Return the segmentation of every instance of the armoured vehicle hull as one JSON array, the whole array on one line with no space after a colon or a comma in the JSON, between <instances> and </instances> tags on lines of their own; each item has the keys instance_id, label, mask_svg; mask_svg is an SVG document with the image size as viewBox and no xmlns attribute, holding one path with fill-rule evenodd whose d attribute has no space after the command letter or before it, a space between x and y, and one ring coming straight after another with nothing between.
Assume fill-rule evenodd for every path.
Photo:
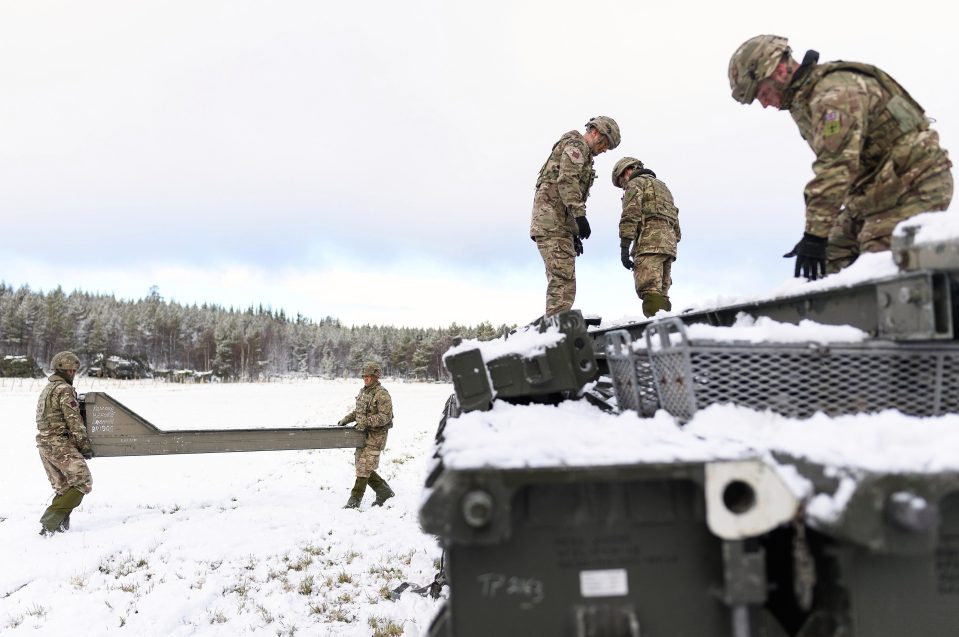
<instances>
[{"instance_id":1,"label":"armoured vehicle hull","mask_svg":"<svg viewBox=\"0 0 959 637\"><path fill-rule=\"evenodd\" d=\"M678 325L730 326L742 312L792 324L808 318L821 324L858 326L867 340L848 345L712 343L669 337L665 324L647 320L588 332L594 368L571 343L584 338L580 317L553 317L566 338L532 357L522 354L508 365L491 358L480 343L472 350L462 347L444 360L457 383L437 438L437 453L420 516L423 529L436 535L445 551L450 598L430 630L431 637L483 635L678 636L890 637L905 634L955 636L959 625L959 461L889 471L817 460L774 446L744 456L602 464L536 460L523 466L524 448L463 462L463 438L450 442L471 425L467 445L483 450L508 427L518 427L534 404L562 405L586 398L596 406L593 416L577 407L583 429L596 427L602 413L629 413L648 418L663 408L675 417L673 431L708 404L732 403L800 419L817 413L852 414L890 410L921 416L959 413L954 360L958 360L959 243L922 244L908 227L894 237L893 254L900 273L842 286L812 286L808 293L680 314ZM512 387L536 357L549 360L552 379L498 394L495 386ZM595 443L615 449L625 443L597 434ZM650 325L661 333L640 347ZM577 368L598 370L577 379L570 374ZM498 465L501 456L517 462Z\"/></svg>"}]
</instances>

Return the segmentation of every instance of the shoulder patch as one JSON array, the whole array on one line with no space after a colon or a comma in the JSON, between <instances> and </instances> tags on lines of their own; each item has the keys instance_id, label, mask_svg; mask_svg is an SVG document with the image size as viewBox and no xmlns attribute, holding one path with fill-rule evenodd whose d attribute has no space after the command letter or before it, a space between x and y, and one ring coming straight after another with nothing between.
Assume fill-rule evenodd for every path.
<instances>
[{"instance_id":1,"label":"shoulder patch","mask_svg":"<svg viewBox=\"0 0 959 637\"><path fill-rule=\"evenodd\" d=\"M585 160L584 154L582 152L577 146L571 144L566 147L564 153L568 155L573 162L577 164L582 164Z\"/></svg>"},{"instance_id":2,"label":"shoulder patch","mask_svg":"<svg viewBox=\"0 0 959 637\"><path fill-rule=\"evenodd\" d=\"M838 133L841 131L841 119L838 111L830 110L824 113L822 133L823 137L829 137Z\"/></svg>"}]
</instances>

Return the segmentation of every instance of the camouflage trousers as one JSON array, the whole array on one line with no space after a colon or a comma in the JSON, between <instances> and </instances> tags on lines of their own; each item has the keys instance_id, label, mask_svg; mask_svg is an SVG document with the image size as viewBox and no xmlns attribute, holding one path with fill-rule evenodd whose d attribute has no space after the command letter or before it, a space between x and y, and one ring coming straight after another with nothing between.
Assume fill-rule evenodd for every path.
<instances>
[{"instance_id":1,"label":"camouflage trousers","mask_svg":"<svg viewBox=\"0 0 959 637\"><path fill-rule=\"evenodd\" d=\"M884 189L881 184L872 187L867 196L850 198L846 208L841 211L830 232L827 250L827 273L835 273L853 263L861 253L886 251L890 248L892 232L898 223L923 212L942 211L947 209L952 199L954 186L951 165L944 150L936 165L907 185L892 172L887 181L892 183Z\"/></svg>"},{"instance_id":2,"label":"camouflage trousers","mask_svg":"<svg viewBox=\"0 0 959 637\"><path fill-rule=\"evenodd\" d=\"M42 463L53 490L59 495L64 493L71 488L75 488L86 494L90 493L92 489L92 476L85 460L74 444L68 439L60 437L45 437L37 436L37 445Z\"/></svg>"},{"instance_id":3,"label":"camouflage trousers","mask_svg":"<svg viewBox=\"0 0 959 637\"><path fill-rule=\"evenodd\" d=\"M671 277L671 264L676 258L668 254L640 254L634 256L634 267L633 274L636 293L641 298L645 293L654 292L666 297L672 282Z\"/></svg>"},{"instance_id":4,"label":"camouflage trousers","mask_svg":"<svg viewBox=\"0 0 959 637\"><path fill-rule=\"evenodd\" d=\"M572 235L563 237L534 237L545 266L547 281L547 285L545 315L550 316L572 309L576 291L575 268L575 253Z\"/></svg>"},{"instance_id":5,"label":"camouflage trousers","mask_svg":"<svg viewBox=\"0 0 959 637\"><path fill-rule=\"evenodd\" d=\"M364 447L356 449L355 454L355 475L359 478L369 478L371 473L379 467L379 462L381 454L384 449L387 440L388 432L388 428L379 428L366 431L366 442Z\"/></svg>"}]
</instances>

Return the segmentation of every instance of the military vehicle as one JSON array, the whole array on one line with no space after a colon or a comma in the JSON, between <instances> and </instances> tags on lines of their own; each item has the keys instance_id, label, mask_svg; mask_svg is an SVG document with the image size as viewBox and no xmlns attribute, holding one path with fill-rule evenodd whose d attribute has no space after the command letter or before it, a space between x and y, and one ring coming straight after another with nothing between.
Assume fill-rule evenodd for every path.
<instances>
[{"instance_id":1,"label":"military vehicle","mask_svg":"<svg viewBox=\"0 0 959 637\"><path fill-rule=\"evenodd\" d=\"M137 360L123 358L116 355L112 355L108 357L102 354L98 354L86 372L87 376L93 376L102 378L125 379L140 379L146 377L146 369L144 365Z\"/></svg>"},{"instance_id":2,"label":"military vehicle","mask_svg":"<svg viewBox=\"0 0 959 637\"><path fill-rule=\"evenodd\" d=\"M33 358L28 356L11 355L7 355L0 358L0 377L35 378L42 378L44 375L43 371Z\"/></svg>"},{"instance_id":3,"label":"military vehicle","mask_svg":"<svg viewBox=\"0 0 959 637\"><path fill-rule=\"evenodd\" d=\"M449 582L449 597L429 630L430 637L466 637L474 635L876 637L910 634L949 636L959 635L959 461L913 466L838 465L784 444L762 446L681 427L704 407L729 403L797 419L869 412L935 415L959 413L959 293L959 242L922 242L922 221L900 225L891 251L900 269L880 278L835 284L828 279L800 294L590 330L578 311L560 314L518 331L494 349L479 343L459 343L444 357L456 391L444 409L420 515L422 529L437 536L446 556L441 580ZM696 338L697 325L731 326L742 313L794 324L808 318L821 324L856 326L866 338L849 342L750 342ZM730 410L731 426L755 411Z\"/></svg>"}]
</instances>

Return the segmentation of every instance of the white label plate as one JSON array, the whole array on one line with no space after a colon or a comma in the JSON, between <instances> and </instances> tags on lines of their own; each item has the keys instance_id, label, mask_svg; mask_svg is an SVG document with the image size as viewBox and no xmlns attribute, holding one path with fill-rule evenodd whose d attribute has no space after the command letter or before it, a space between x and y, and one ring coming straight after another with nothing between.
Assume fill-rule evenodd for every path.
<instances>
[{"instance_id":1,"label":"white label plate","mask_svg":"<svg viewBox=\"0 0 959 637\"><path fill-rule=\"evenodd\" d=\"M596 597L605 597L624 596L628 595L628 584L627 571L623 569L608 569L604 570L580 571L580 586L581 596L585 598Z\"/></svg>"}]
</instances>

